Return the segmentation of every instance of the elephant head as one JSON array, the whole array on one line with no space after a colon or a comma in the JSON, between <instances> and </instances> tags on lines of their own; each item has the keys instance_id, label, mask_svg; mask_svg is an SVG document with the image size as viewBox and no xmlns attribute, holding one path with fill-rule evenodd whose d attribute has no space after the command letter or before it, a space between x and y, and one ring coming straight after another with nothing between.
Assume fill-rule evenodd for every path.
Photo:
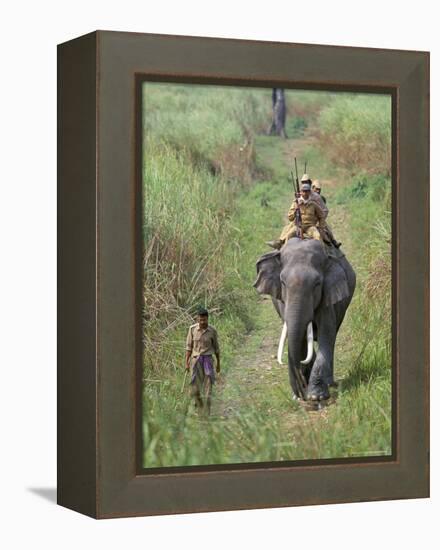
<instances>
[{"instance_id":1,"label":"elephant head","mask_svg":"<svg viewBox=\"0 0 440 550\"><path fill-rule=\"evenodd\" d=\"M345 257L336 260L327 256L323 244L318 241L293 238L279 251L269 252L260 257L257 263L257 279L253 285L259 293L270 295L278 312L284 321L278 353L280 363L285 339L288 339L288 357L290 382L295 396L313 399L324 399L328 397L328 384L333 383L333 354L336 335L354 291L355 281L355 274ZM318 343L316 354L313 348L313 339Z\"/></svg>"}]
</instances>

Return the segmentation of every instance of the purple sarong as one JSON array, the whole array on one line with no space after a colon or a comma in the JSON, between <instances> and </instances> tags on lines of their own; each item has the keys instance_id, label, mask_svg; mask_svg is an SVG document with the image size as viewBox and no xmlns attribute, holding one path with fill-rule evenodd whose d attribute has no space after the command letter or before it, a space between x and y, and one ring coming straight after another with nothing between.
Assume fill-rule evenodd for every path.
<instances>
[{"instance_id":1,"label":"purple sarong","mask_svg":"<svg viewBox=\"0 0 440 550\"><path fill-rule=\"evenodd\" d=\"M201 377L203 381L204 376L210 376L213 384L215 380L215 374L212 357L211 355L200 355L197 360L192 367L192 371L191 384L195 383L198 372L201 376L203 372L203 376Z\"/></svg>"}]
</instances>

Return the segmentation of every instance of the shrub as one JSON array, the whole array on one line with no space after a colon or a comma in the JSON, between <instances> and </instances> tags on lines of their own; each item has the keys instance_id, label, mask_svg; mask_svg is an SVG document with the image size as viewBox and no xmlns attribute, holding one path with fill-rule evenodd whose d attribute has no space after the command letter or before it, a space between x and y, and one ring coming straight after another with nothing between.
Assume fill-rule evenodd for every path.
<instances>
[{"instance_id":1,"label":"shrub","mask_svg":"<svg viewBox=\"0 0 440 550\"><path fill-rule=\"evenodd\" d=\"M286 131L289 138L302 136L307 128L308 126L307 122L305 118L300 116L287 117L286 127Z\"/></svg>"},{"instance_id":2,"label":"shrub","mask_svg":"<svg viewBox=\"0 0 440 550\"><path fill-rule=\"evenodd\" d=\"M362 172L352 178L350 183L337 191L335 199L338 204L343 204L353 199L369 199L373 203L382 203L388 212L391 208L391 182L388 176L381 174L370 174ZM365 203L362 207L366 207Z\"/></svg>"}]
</instances>

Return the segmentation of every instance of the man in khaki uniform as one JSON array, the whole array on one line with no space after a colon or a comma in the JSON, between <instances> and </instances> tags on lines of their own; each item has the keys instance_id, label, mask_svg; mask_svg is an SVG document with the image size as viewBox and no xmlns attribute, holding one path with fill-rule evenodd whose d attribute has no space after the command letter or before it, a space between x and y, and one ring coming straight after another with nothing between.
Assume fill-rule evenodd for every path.
<instances>
[{"instance_id":1,"label":"man in khaki uniform","mask_svg":"<svg viewBox=\"0 0 440 550\"><path fill-rule=\"evenodd\" d=\"M321 193L321 185L319 181L320 180L314 180L312 184L312 193L315 193L319 195L324 204L326 204L326 199Z\"/></svg>"},{"instance_id":2,"label":"man in khaki uniform","mask_svg":"<svg viewBox=\"0 0 440 550\"><path fill-rule=\"evenodd\" d=\"M321 193L321 186L319 180L315 180L312 184L311 179L307 180L311 183L312 187L311 200L315 200L325 213L325 218L327 218L329 210L326 204L326 199ZM326 221L323 228L323 230L325 235L324 239L328 244L332 244L334 247L338 248L341 246L341 242L337 242L330 227ZM306 177L308 178L307 174L304 174L303 179Z\"/></svg>"},{"instance_id":3,"label":"man in khaki uniform","mask_svg":"<svg viewBox=\"0 0 440 550\"><path fill-rule=\"evenodd\" d=\"M208 311L202 307L198 312L196 324L190 326L187 336L186 343L185 369L189 371L192 366L191 388L191 392L195 400L195 406L202 412L210 414L211 404L212 385L215 381L215 374L213 364L213 355L216 355L216 372L220 373L220 352L216 328L208 324Z\"/></svg>"},{"instance_id":4,"label":"man in khaki uniform","mask_svg":"<svg viewBox=\"0 0 440 550\"><path fill-rule=\"evenodd\" d=\"M320 182L316 179L312 184L312 181L306 173L301 179L301 183L309 183L312 189L310 196L310 200L314 201L320 207L324 214L325 222L321 225L323 232L322 230L323 239L328 245L332 245L338 248L341 246L341 243L337 241L334 237L332 230L328 224L326 220L329 213L329 210L326 204L326 200L321 194L321 187Z\"/></svg>"},{"instance_id":5,"label":"man in khaki uniform","mask_svg":"<svg viewBox=\"0 0 440 550\"><path fill-rule=\"evenodd\" d=\"M311 187L309 183L302 183L301 188L301 197L293 201L288 213L289 224L284 227L278 240L268 242L269 246L278 249L289 239L297 235L297 227L295 223L296 212L298 208L301 214L302 230L302 237L309 238L322 241L320 230L325 224L325 215L321 208L316 201L312 201L310 197L311 191Z\"/></svg>"},{"instance_id":6,"label":"man in khaki uniform","mask_svg":"<svg viewBox=\"0 0 440 550\"><path fill-rule=\"evenodd\" d=\"M315 187L316 180L312 185L312 181L309 177L308 174L304 174L301 179L301 184L308 183L311 187L310 200L315 201L321 209L324 215L325 220L327 218L329 211L323 198ZM320 185L319 188L320 191Z\"/></svg>"}]
</instances>

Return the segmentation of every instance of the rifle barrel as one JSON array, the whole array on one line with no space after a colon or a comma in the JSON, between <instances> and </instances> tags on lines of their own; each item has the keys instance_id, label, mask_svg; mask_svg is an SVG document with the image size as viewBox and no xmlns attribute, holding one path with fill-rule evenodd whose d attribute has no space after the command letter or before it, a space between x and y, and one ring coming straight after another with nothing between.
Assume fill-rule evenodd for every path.
<instances>
[{"instance_id":1,"label":"rifle barrel","mask_svg":"<svg viewBox=\"0 0 440 550\"><path fill-rule=\"evenodd\" d=\"M296 192L298 193L300 192L299 185L298 172L297 165L297 161L296 156L294 159L295 163L296 181Z\"/></svg>"}]
</instances>

